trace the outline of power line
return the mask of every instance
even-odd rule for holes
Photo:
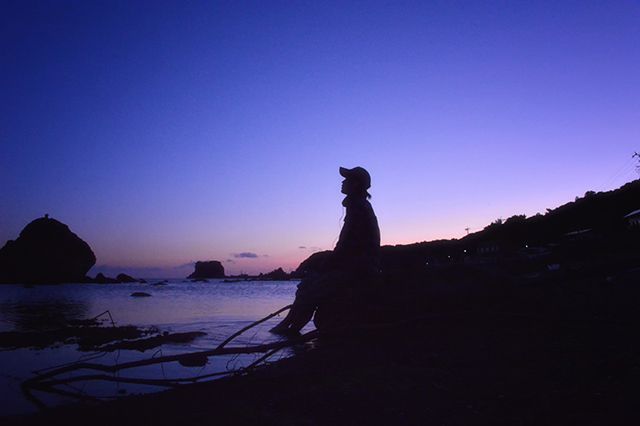
[[[620,168],[618,168],[616,172],[608,178],[602,186],[602,189],[607,190],[611,184],[612,184],[622,176],[628,175],[629,169],[635,162],[635,158],[636,156],[640,157],[640,156],[636,151],[631,157],[626,159]]]

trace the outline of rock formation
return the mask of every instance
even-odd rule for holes
[[[224,278],[225,274],[223,265],[218,261],[198,261],[195,265],[195,271],[186,278],[193,279],[220,278]]]
[[[96,263],[96,258],[89,245],[70,230],[68,226],[47,216],[33,221],[26,226],[15,241],[9,240],[0,251],[0,283],[44,283],[85,282],[87,271]]]
[[[107,276],[100,272],[96,276],[94,279],[88,278],[87,282],[102,284],[107,284],[130,283],[146,283],[146,281],[141,279],[137,279],[128,275],[124,273],[120,273],[115,278]]]
[[[307,274],[312,272],[316,273],[320,273],[325,272],[326,268],[325,265],[331,256],[333,252],[329,250],[318,252],[311,255],[300,264],[296,270],[292,272],[291,276],[294,278],[302,278]]]
[[[121,283],[132,283],[139,282],[141,281],[128,275],[124,273],[121,273],[116,276],[116,280],[120,282]]]
[[[98,273],[94,279],[93,278],[93,282],[100,284],[113,284],[120,283],[120,281],[116,279],[106,276],[102,273]]]
[[[264,274],[261,273],[257,279],[266,280],[279,281],[283,281],[291,279],[291,275],[287,273],[280,267],[268,273]]]

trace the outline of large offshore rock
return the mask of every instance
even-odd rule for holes
[[[193,279],[220,278],[224,278],[225,274],[223,265],[218,261],[200,261],[196,262],[194,272],[186,278]]]
[[[0,251],[0,283],[46,283],[83,282],[89,269],[95,264],[96,258],[90,246],[69,229],[65,224],[46,216],[33,221],[26,226],[15,241],[9,240]]]

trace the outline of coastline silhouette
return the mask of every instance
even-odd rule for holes
[[[378,222],[363,189],[371,184],[361,171],[356,199],[352,197],[350,169],[340,169],[345,179],[345,222],[335,251],[315,253],[300,264],[295,274],[303,275],[290,317],[280,322],[287,339],[246,347],[223,347],[226,341],[284,311],[288,306],[240,330],[215,349],[140,360],[142,364],[177,362],[184,367],[203,367],[211,356],[229,353],[266,352],[259,362],[288,346],[299,356],[267,369],[240,369],[241,376],[226,382],[207,384],[206,393],[199,386],[185,390],[180,410],[172,410],[178,394],[148,395],[143,399],[155,417],[174,419],[196,415],[199,401],[234,419],[234,406],[227,401],[230,388],[259,407],[265,393],[279,385],[280,406],[290,409],[300,404],[297,392],[301,383],[322,381],[322,385],[308,392],[322,407],[339,406],[345,419],[353,417],[364,392],[375,404],[366,413],[390,424],[396,416],[379,410],[377,406],[407,407],[408,418],[416,421],[434,417],[446,423],[449,414],[436,408],[451,403],[451,396],[439,389],[425,388],[424,383],[436,383],[443,388],[465,393],[471,407],[485,392],[503,397],[486,403],[491,408],[479,414],[493,420],[502,400],[517,413],[546,401],[534,395],[547,395],[550,387],[584,402],[593,396],[589,388],[578,387],[582,379],[591,382],[607,399],[636,387],[635,366],[640,347],[627,337],[638,325],[637,306],[640,290],[636,284],[640,257],[638,233],[640,229],[640,179],[613,191],[598,193],[589,191],[571,202],[530,218],[520,215],[497,221],[463,238],[380,248]],[[121,343],[123,332],[141,332],[137,329],[88,327],[85,319],[71,318],[75,326],[46,331],[1,334],[7,347],[44,347],[84,335],[114,341],[97,347],[101,350],[142,350],[168,344],[183,344],[199,337],[202,333],[162,333]],[[573,413],[561,399],[534,413],[538,421],[551,415],[564,419]],[[80,377],[47,380],[47,375],[38,375],[29,382],[33,389],[56,391],[55,386]],[[74,406],[57,414],[40,415],[45,419],[64,419],[63,423],[75,424],[84,407]],[[329,395],[343,393],[345,383],[358,383],[351,398],[336,400]],[[298,331],[312,316],[317,329],[298,336]],[[132,367],[136,362],[114,366],[90,364],[100,371]],[[304,342],[319,342],[309,354],[294,348]],[[456,365],[466,365],[472,376],[455,374]],[[282,269],[263,275],[275,279],[287,277]],[[328,423],[333,419],[322,410],[313,418]],[[572,378],[559,383],[554,375],[557,370]],[[626,378],[613,387],[606,375]],[[173,386],[170,378],[153,381]],[[39,309],[15,312],[30,316]],[[109,418],[122,421],[115,410]],[[81,363],[72,367],[85,369],[90,365]],[[514,377],[513,369],[527,372]],[[120,407],[135,403],[122,400]],[[567,354],[554,358],[543,354]],[[454,374],[438,372],[453,368]],[[615,364],[608,358],[616,352]],[[129,377],[129,381],[146,381]]]

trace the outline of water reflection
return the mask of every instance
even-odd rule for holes
[[[17,331],[28,331],[53,329],[63,327],[71,320],[77,320],[86,318],[88,309],[87,305],[80,301],[55,300],[55,301],[19,302],[0,302],[0,319],[4,322],[9,324],[11,328]]]
[[[290,303],[295,294],[297,282],[259,282],[225,283],[221,280],[207,283],[195,283],[170,280],[164,286],[135,283],[112,285],[84,284],[66,284],[28,288],[16,285],[0,285],[0,331],[31,331],[58,327],[68,321],[93,317],[109,309],[117,325],[157,326],[163,331],[174,333],[201,331],[208,334],[187,344],[166,344],[157,350],[142,352],[130,350],[122,350],[106,355],[97,362],[111,364],[134,361],[153,356],[170,355],[214,348],[224,339],[240,329]],[[81,360],[88,355],[79,351],[76,344],[64,345],[40,349],[30,348],[0,351],[0,389],[5,389],[4,404],[0,404],[0,416],[27,412],[36,409],[24,399],[19,386],[20,381],[32,376],[32,371]],[[223,372],[249,365],[263,354],[229,355],[209,358],[208,363],[200,367],[187,367],[174,363],[149,366],[122,372],[123,376],[146,378],[188,377],[195,375]],[[267,331],[281,319],[276,317],[243,334],[233,341],[233,346],[253,345],[272,342],[281,338]],[[82,384],[88,394],[112,397],[124,390],[129,393],[145,392],[158,389],[143,389],[136,385],[125,385],[96,381]],[[269,361],[275,361],[305,348],[294,347],[277,353]],[[153,296],[140,299],[129,296],[136,291],[146,291]],[[51,400],[51,406],[59,403]]]

